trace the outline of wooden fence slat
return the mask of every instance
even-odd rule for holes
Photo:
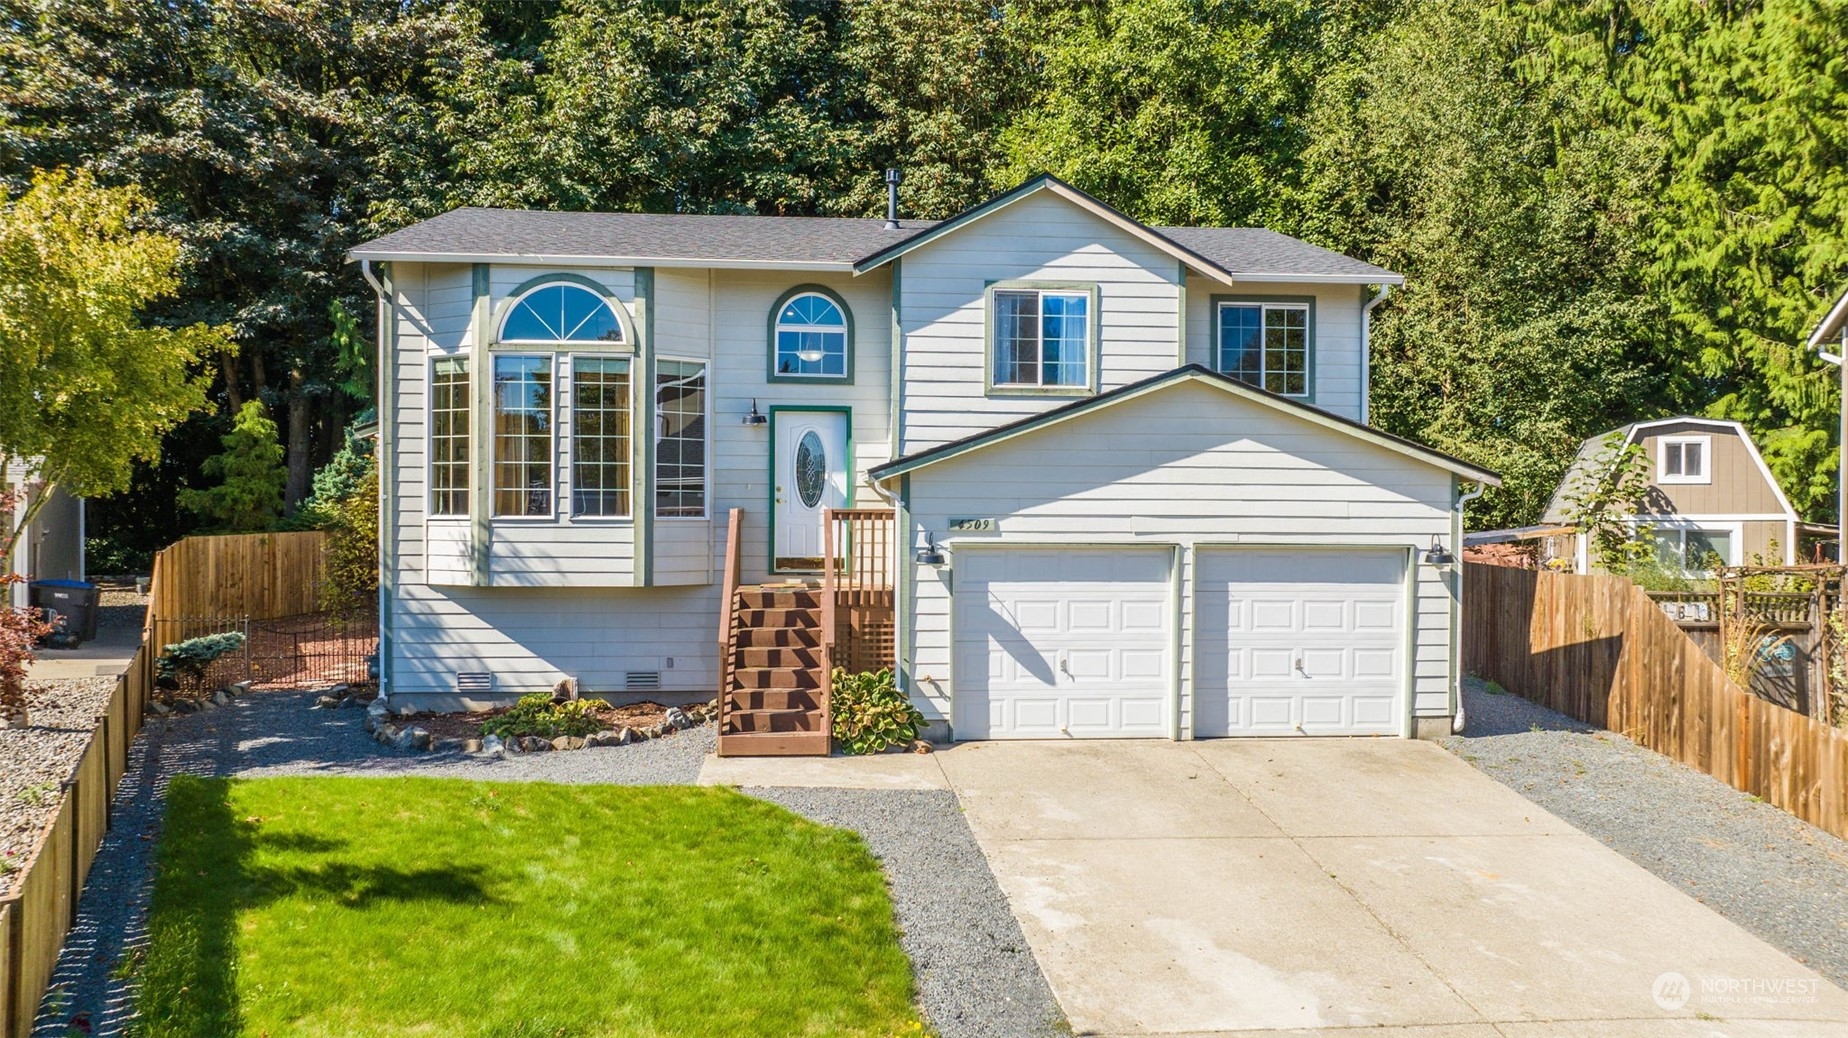
[[[1494,680],[1512,692],[1584,722],[1621,733],[1639,745],[1691,766],[1838,836],[1848,837],[1848,735],[1824,722],[1751,695],[1736,684],[1643,590],[1618,577],[1548,573],[1465,563],[1464,659],[1466,671]]]

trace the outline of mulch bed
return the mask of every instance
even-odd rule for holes
[[[416,715],[403,723],[417,725],[429,731],[433,739],[459,738],[464,739],[479,738],[484,723],[507,712],[507,707],[476,712]],[[618,730],[623,727],[641,729],[664,723],[668,707],[650,700],[621,706],[607,706],[595,712],[605,730]]]

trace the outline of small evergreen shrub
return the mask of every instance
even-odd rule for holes
[[[560,736],[588,736],[607,727],[597,714],[606,704],[600,700],[588,699],[554,703],[549,693],[537,693],[523,697],[507,712],[484,723],[481,730],[484,735],[494,735],[503,739],[530,736],[553,738]]]
[[[846,754],[865,754],[878,752],[893,746],[907,746],[918,738],[925,721],[923,716],[897,688],[894,674],[888,669],[851,675],[837,668],[833,673],[831,694],[832,734],[839,749]]]
[[[196,637],[164,646],[156,662],[157,679],[163,687],[176,687],[181,683],[197,685],[203,681],[207,670],[213,662],[244,647],[246,636],[241,632],[234,631]]]

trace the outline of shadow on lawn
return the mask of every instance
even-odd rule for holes
[[[477,872],[459,869],[398,869],[391,866],[312,857],[338,854],[350,841],[304,833],[264,832],[262,820],[239,817],[231,798],[235,780],[177,776],[169,786],[167,817],[149,923],[148,956],[142,971],[138,1008],[144,1034],[161,1038],[218,1038],[243,1032],[237,984],[239,914],[293,896],[327,901],[357,908],[384,901],[482,904],[494,901]],[[258,859],[279,856],[297,861],[258,865]]]

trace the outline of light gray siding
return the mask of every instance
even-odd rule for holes
[[[1073,398],[993,394],[986,392],[985,289],[994,280],[1097,284],[1101,311],[1095,317],[1102,346],[1097,388],[1108,391],[1181,365],[1179,314],[1180,265],[1167,254],[1053,195],[1032,195],[904,257],[901,281],[904,370],[903,454],[912,453],[1057,406]]]
[[[1227,287],[1198,276],[1189,276],[1186,285],[1186,362],[1218,370],[1218,358],[1214,356],[1214,330],[1217,319],[1216,297],[1230,297],[1312,299],[1314,308],[1314,340],[1311,347],[1312,394],[1305,402],[1352,420],[1362,421],[1364,396],[1361,330],[1362,306],[1367,293],[1365,286],[1317,284],[1255,283]]]
[[[1423,550],[1434,536],[1451,537],[1452,475],[1439,468],[1199,383],[1187,381],[916,471],[910,476],[911,539],[928,532],[950,547],[951,566],[943,570],[905,564],[918,583],[909,632],[913,699],[934,719],[948,720],[955,680],[951,670],[951,595],[958,546],[981,543],[1180,545],[1183,589],[1191,589],[1197,550],[1210,545],[1289,545],[1306,552],[1363,545]],[[1413,587],[1410,673],[1414,714],[1448,714],[1451,589],[1446,574],[1420,564]],[[1183,731],[1191,729],[1192,638],[1182,639]],[[994,533],[950,534],[952,517],[995,518]],[[1183,610],[1191,608],[1191,591],[1182,595]]]

